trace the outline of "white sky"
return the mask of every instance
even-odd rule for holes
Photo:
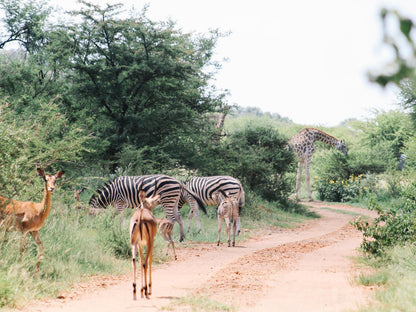
[[[229,36],[220,40],[217,45],[215,58],[219,60],[227,59],[213,84],[230,92],[229,103],[245,107],[250,106],[259,107],[262,111],[276,113],[289,118],[298,124],[321,126],[334,126],[349,118],[373,118],[375,110],[398,109],[396,92],[391,88],[383,90],[378,86],[369,82],[366,73],[372,69],[379,69],[391,59],[388,48],[383,44],[381,22],[379,16],[380,8],[385,7],[398,9],[400,13],[416,20],[416,0],[346,0],[342,1],[326,0],[259,0],[255,1],[235,0],[153,0],[147,1],[135,0],[90,0],[94,3],[105,4],[124,3],[127,10],[133,5],[139,12],[145,4],[149,4],[148,17],[155,22],[171,18],[182,31],[207,34],[209,29],[218,29],[232,32]],[[56,1],[51,0],[51,4],[67,9],[76,6],[76,0]]]

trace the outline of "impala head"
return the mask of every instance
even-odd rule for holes
[[[143,189],[142,191],[142,187],[143,181],[140,185],[139,190],[139,198],[142,209],[143,208],[151,210],[159,204],[160,196],[159,194],[156,194],[157,190],[157,182],[155,178],[155,188],[152,196],[148,197],[146,197],[146,193]]]
[[[348,151],[344,140],[340,140],[336,145],[336,148],[341,151],[344,155],[347,155]]]
[[[53,192],[56,184],[56,180],[60,178],[64,175],[65,172],[64,171],[60,171],[54,175],[49,175],[45,174],[43,170],[39,168],[37,170],[39,176],[43,178],[46,184],[47,191],[52,192]]]

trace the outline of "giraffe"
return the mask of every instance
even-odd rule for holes
[[[347,155],[347,149],[344,140],[339,140],[332,136],[320,130],[313,128],[303,128],[300,132],[290,139],[289,144],[291,148],[293,148],[299,159],[296,183],[296,189],[295,196],[298,201],[298,193],[300,186],[300,181],[302,173],[302,166],[306,167],[305,168],[305,178],[309,199],[309,201],[313,201],[311,194],[310,188],[309,167],[312,156],[315,150],[314,145],[314,141],[320,141],[335,147],[346,155]]]

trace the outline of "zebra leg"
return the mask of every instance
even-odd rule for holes
[[[201,225],[198,207],[198,204],[195,199],[191,198],[189,198],[190,211],[188,217],[188,232],[191,226],[191,221],[194,216],[195,216],[195,219],[197,227],[197,232],[199,233],[201,230]]]
[[[193,211],[192,206],[191,206],[188,216],[188,225],[187,232],[189,232],[191,227],[191,223],[193,216]]]
[[[201,230],[201,223],[200,219],[199,210],[197,205],[196,203],[194,210],[195,218],[197,226],[197,232],[199,233]]]
[[[228,217],[225,217],[226,229],[227,237],[228,247],[230,247],[230,231],[231,225],[230,221]]]
[[[218,216],[218,235],[217,242],[217,246],[219,246],[220,242],[220,238],[222,223],[222,217],[220,216]]]
[[[236,220],[233,220],[233,241],[232,246],[235,247],[235,239],[237,230],[237,226],[238,220],[236,223]],[[239,216],[238,219],[239,221]]]

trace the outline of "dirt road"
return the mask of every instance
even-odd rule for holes
[[[209,298],[206,302],[221,302],[237,311],[253,312],[258,311],[308,311],[343,311],[356,308],[366,302],[371,290],[354,284],[353,279],[359,272],[351,257],[356,255],[356,248],[360,245],[362,237],[348,222],[360,214],[373,216],[368,210],[336,205],[332,206],[320,202],[308,203],[322,218],[310,221],[295,229],[268,230],[257,237],[253,237],[234,248],[229,248],[224,244],[218,247],[214,244],[196,244],[191,248],[178,248],[178,261],[173,260],[153,270],[153,293],[150,300],[140,299],[133,301],[130,274],[125,276],[94,279],[83,285],[79,285],[74,293],[64,294],[58,299],[42,302],[36,302],[25,308],[24,312],[52,312],[98,311],[102,312],[127,311],[159,311],[163,309],[171,311],[192,311],[191,307],[180,305],[171,299],[199,297]],[[201,310],[197,306],[193,311]]]

